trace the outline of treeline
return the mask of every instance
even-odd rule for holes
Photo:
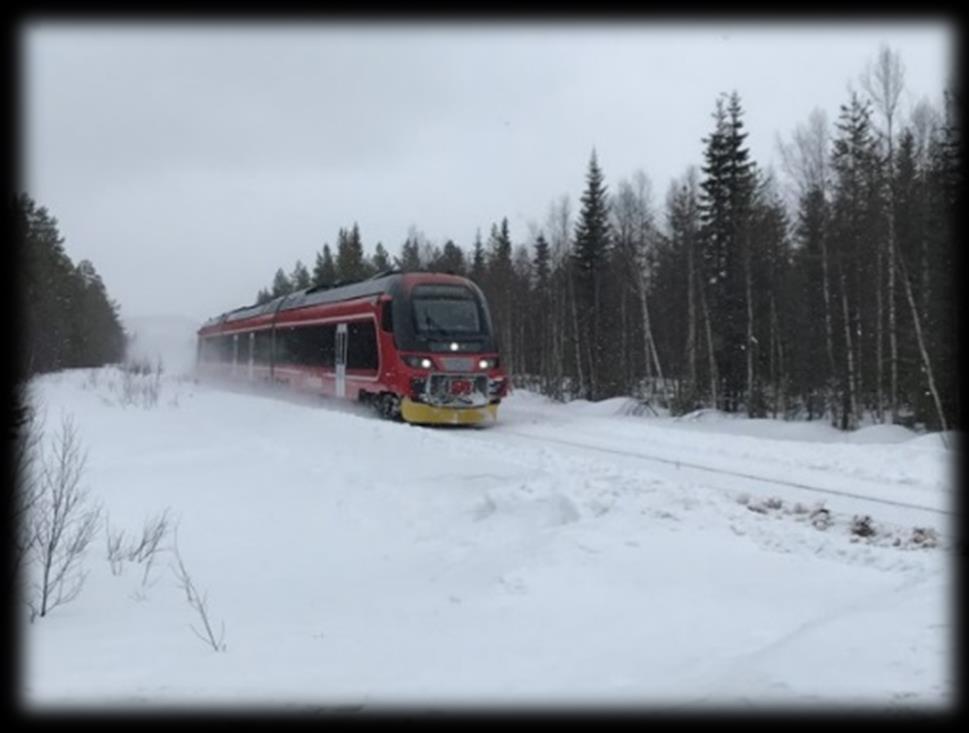
[[[39,206],[25,193],[11,199],[10,214],[21,273],[18,278],[17,309],[20,316],[20,340],[17,351],[19,378],[26,379],[36,374],[76,367],[91,367],[120,361],[124,354],[126,336],[120,321],[118,304],[109,298],[105,287],[92,262],[83,259],[75,266],[65,251],[56,220],[44,207]]]
[[[850,93],[832,126],[818,110],[782,144],[784,182],[750,158],[741,100],[737,92],[715,99],[710,132],[702,141],[702,162],[671,183],[661,207],[654,205],[648,177],[641,171],[609,190],[593,150],[578,212],[573,213],[567,196],[552,203],[544,227],[535,227],[526,243],[512,243],[506,219],[492,225],[486,242],[477,234],[469,255],[451,240],[438,247],[413,229],[393,259],[379,243],[372,258],[364,255],[358,224],[339,231],[335,253],[325,244],[311,272],[299,261],[290,274],[278,269],[272,288],[259,292],[261,302],[298,288],[356,280],[386,269],[448,271],[472,277],[487,294],[506,365],[517,381],[560,399],[632,395],[661,402],[679,413],[705,406],[756,416],[825,419],[846,430],[867,419],[945,429],[961,425],[957,351],[956,252],[953,226],[962,181],[958,155],[959,134],[949,93],[941,111],[922,101],[903,119],[898,106],[904,77],[898,56],[884,47],[862,78],[863,91]]]

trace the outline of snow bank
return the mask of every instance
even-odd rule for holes
[[[225,623],[226,651],[215,653],[191,632],[200,624],[171,570],[170,549],[143,583],[143,566],[130,562],[119,575],[112,574],[101,537],[87,553],[88,580],[78,599],[24,626],[22,699],[28,707],[254,706],[306,710],[343,705],[353,709],[549,706],[689,707],[773,704],[894,708],[952,703],[949,550],[917,547],[876,517],[874,537],[852,536],[849,517],[834,512],[823,530],[785,501],[758,511],[734,498],[746,485],[739,479],[726,490],[617,455],[588,453],[546,438],[556,436],[673,456],[707,437],[665,421],[610,415],[619,405],[561,407],[515,392],[491,429],[428,429],[393,423],[324,402],[290,400],[223,390],[167,375],[155,408],[125,406],[116,399],[109,374],[79,370],[38,379],[35,386],[49,416],[73,412],[90,457],[85,479],[116,527],[136,533],[147,516],[169,507],[178,520],[179,550],[217,625]],[[825,460],[831,446],[722,435],[709,441],[750,469],[768,446],[782,466]],[[883,445],[843,445],[845,470],[884,463]]]

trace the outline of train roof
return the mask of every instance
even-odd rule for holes
[[[331,286],[317,286],[280,296],[264,303],[240,307],[209,319],[202,325],[202,329],[217,325],[251,318],[280,311],[285,311],[318,304],[329,303],[394,292],[407,274],[422,275],[442,275],[446,277],[459,277],[452,274],[423,272],[417,273],[404,273],[398,270],[391,270],[379,273],[365,280]]]

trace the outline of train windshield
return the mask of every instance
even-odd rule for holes
[[[479,306],[473,293],[465,287],[454,285],[421,285],[415,287],[412,293],[414,323],[417,334],[427,337],[439,336],[446,337],[456,337],[481,334],[483,330]]]

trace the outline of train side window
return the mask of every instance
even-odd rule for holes
[[[263,329],[255,332],[254,355],[254,363],[258,365],[268,365],[271,360],[271,349],[272,345],[271,338],[271,331],[268,329]]]
[[[324,325],[320,327],[320,334],[319,336],[320,346],[321,366],[328,368],[333,368],[335,360],[335,335],[336,327],[333,325]]]
[[[288,339],[289,359],[293,364],[301,365],[305,363],[304,334],[304,329],[294,327],[289,330]]]
[[[276,328],[274,362],[278,364],[283,363],[292,363],[291,338],[291,328]]]
[[[381,329],[386,332],[393,332],[393,308],[392,310],[393,301],[391,300],[383,301],[381,313]]]
[[[233,359],[233,341],[231,335],[224,335],[220,337],[220,348],[221,346],[220,360],[223,362],[231,363]]]
[[[250,356],[250,338],[248,332],[238,333],[238,346],[237,363],[245,365],[248,364]]]
[[[378,366],[378,356],[376,342],[376,335],[373,321],[368,320],[348,323],[348,338],[347,367],[353,369],[376,370]]]
[[[319,367],[321,362],[321,326],[307,326],[294,329],[294,349],[297,355],[295,361],[301,365]]]

